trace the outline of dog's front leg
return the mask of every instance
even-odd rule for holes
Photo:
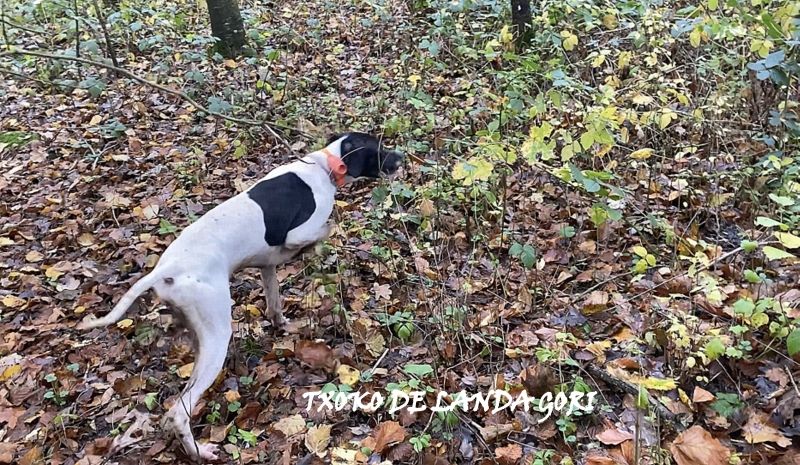
[[[274,328],[281,328],[286,322],[282,312],[282,308],[280,298],[279,284],[276,271],[276,266],[270,265],[265,267],[261,268],[261,272],[266,300],[267,313],[271,320]]]

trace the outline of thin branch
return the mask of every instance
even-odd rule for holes
[[[46,31],[37,29],[30,28],[26,26],[10,21],[4,14],[0,14],[0,22],[11,27],[15,29],[19,29],[27,32],[39,34],[46,34]],[[10,43],[7,44],[10,45]]]
[[[49,86],[53,84],[40,79],[27,75],[5,68],[0,67],[0,75],[5,74],[11,76],[15,76],[23,80],[31,81],[36,82],[44,86]],[[77,86],[70,86],[74,88],[77,88]]]
[[[115,67],[120,67],[113,44],[111,40],[110,35],[108,29],[106,25],[106,18],[103,13],[101,9],[97,0],[93,0],[93,6],[102,30],[104,37],[106,45],[107,51],[112,62]]]
[[[180,98],[184,100],[196,109],[213,116],[236,123],[250,125],[264,125],[273,137],[285,146],[290,152],[293,152],[289,143],[275,132],[274,128],[279,128],[293,131],[307,136],[307,134],[293,127],[279,123],[232,117],[218,112],[212,111],[189,96],[185,93],[145,79],[125,69],[121,68],[102,62],[84,58],[23,49],[14,47],[9,50],[0,52],[0,57],[8,55],[25,55],[51,59],[72,61],[104,68],[111,70],[143,84],[157,89]]]

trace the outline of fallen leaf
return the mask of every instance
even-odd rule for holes
[[[520,445],[516,444],[511,444],[504,447],[499,447],[495,449],[495,454],[497,461],[500,465],[513,465],[517,463],[521,459],[522,455],[522,449]]]
[[[194,362],[183,365],[178,370],[177,368],[176,373],[179,377],[184,379],[188,378],[191,374],[193,370],[194,366]]]
[[[301,340],[295,344],[294,352],[297,359],[314,369],[324,369],[331,370],[335,365],[335,359],[333,351],[325,342]]]
[[[633,435],[628,432],[624,432],[612,427],[606,429],[596,436],[597,439],[604,444],[609,445],[618,445],[625,441],[633,439]]]
[[[378,299],[391,300],[392,291],[391,290],[389,284],[378,285],[377,283],[373,283],[373,291],[375,295]]]
[[[38,465],[42,463],[42,452],[40,446],[33,446],[30,450],[21,457],[18,463],[20,465]]]
[[[43,260],[44,256],[43,254],[37,251],[31,250],[25,256],[26,261],[34,263]]]
[[[352,387],[359,381],[360,375],[360,371],[346,364],[341,364],[337,369],[337,374],[341,383]]]
[[[16,375],[21,372],[22,368],[20,364],[16,364],[3,368],[0,372],[0,381],[4,381],[8,380],[12,378]]]
[[[678,465],[727,465],[730,454],[730,450],[723,445],[707,431],[700,426],[696,425],[690,428],[679,435],[669,447],[669,449]]]
[[[378,425],[375,429],[374,435],[376,440],[375,451],[380,454],[389,446],[400,442],[404,440],[406,436],[406,430],[397,421],[387,421]]]
[[[649,158],[653,155],[654,151],[652,148],[642,148],[644,149],[639,149],[631,153],[629,156],[634,159],[639,160],[644,160]]]
[[[742,429],[743,434],[746,441],[751,444],[756,444],[766,442],[773,442],[782,447],[787,447],[792,444],[792,440],[782,435],[779,430],[770,424],[770,421],[766,414],[753,412]]]
[[[9,308],[17,308],[23,306],[26,302],[25,300],[16,296],[12,295],[6,295],[2,300],[3,305]]]
[[[233,390],[229,390],[224,393],[225,398],[228,403],[232,403],[238,401],[241,397],[240,393],[237,391]]]
[[[320,457],[324,457],[326,454],[326,450],[330,442],[331,425],[322,425],[309,428],[305,436],[305,445],[308,450]]]
[[[609,457],[601,455],[595,454],[590,455],[585,458],[585,465],[618,465],[618,463],[613,459]]]
[[[714,400],[715,396],[710,392],[703,389],[698,386],[695,386],[692,397],[692,402],[697,403],[701,403],[710,402]]]
[[[272,427],[274,430],[282,432],[286,438],[306,431],[306,422],[299,413],[291,416],[283,418],[274,423]]]
[[[582,313],[585,315],[591,315],[605,310],[609,301],[609,296],[607,292],[598,290],[591,292],[583,304]]]
[[[510,423],[506,424],[494,424],[485,426],[480,428],[480,433],[483,438],[486,442],[491,442],[499,436],[506,434],[514,430],[513,424]]]
[[[19,446],[17,444],[6,442],[0,442],[0,464],[10,464],[13,462],[16,450]]]

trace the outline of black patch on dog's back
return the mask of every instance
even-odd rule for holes
[[[273,178],[261,181],[248,191],[248,196],[259,205],[262,211],[266,231],[264,237],[269,246],[281,245],[285,243],[288,232],[307,221],[316,209],[316,205],[311,188],[296,173],[287,173]]]

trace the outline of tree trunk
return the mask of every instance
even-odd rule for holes
[[[518,49],[521,49],[523,45],[527,44],[529,36],[532,19],[530,0],[511,0],[512,23],[516,26],[516,44]]]
[[[245,44],[245,40],[244,27],[237,0],[207,0],[207,4],[211,23],[212,35],[218,39],[215,48],[222,55],[229,58],[237,56]]]

